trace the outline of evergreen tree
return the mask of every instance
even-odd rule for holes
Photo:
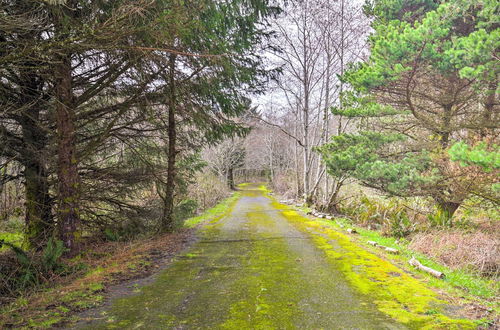
[[[498,4],[494,1],[482,1],[456,0],[439,3],[432,1],[399,1],[379,0],[367,5],[367,13],[376,15],[372,25],[375,31],[370,40],[371,54],[368,61],[350,69],[342,78],[353,88],[344,95],[345,108],[333,111],[348,117],[357,118],[361,132],[338,137],[321,149],[331,174],[336,176],[348,175],[356,178],[366,185],[392,195],[432,197],[443,212],[450,217],[466,198],[474,194],[493,200],[498,200],[491,189],[491,177],[484,176],[481,169],[460,167],[450,159],[447,150],[457,141],[472,143],[480,139],[495,140],[498,134],[498,116],[496,94],[499,71],[495,55],[499,45],[499,27],[494,23],[498,13]]]
[[[1,163],[18,162],[23,166],[26,191],[26,233],[33,246],[42,245],[57,227],[58,235],[72,254],[77,251],[78,243],[77,237],[83,225],[100,224],[122,219],[125,211],[137,211],[137,203],[131,202],[135,188],[161,182],[164,186],[164,214],[161,227],[165,230],[172,230],[175,188],[183,174],[177,173],[177,158],[184,159],[207,143],[214,143],[224,136],[243,133],[247,130],[231,120],[248,108],[247,93],[260,92],[269,74],[263,69],[257,49],[266,45],[266,18],[278,11],[265,0],[211,1],[100,1],[65,0],[61,1],[14,1],[4,0],[1,7],[0,62],[0,103],[5,111],[0,114]],[[166,151],[162,157],[152,157],[149,153]],[[52,214],[57,214],[57,221],[52,221]],[[166,180],[162,177],[166,168]]]

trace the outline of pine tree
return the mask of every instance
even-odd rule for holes
[[[465,0],[446,1],[440,4],[433,1],[418,1],[414,2],[379,0],[367,7],[367,12],[375,15],[372,26],[375,32],[371,37],[371,54],[368,61],[350,69],[342,78],[352,87],[344,96],[345,108],[333,111],[348,117],[357,118],[361,132],[338,137],[321,149],[331,174],[336,176],[347,175],[356,178],[366,185],[396,196],[423,196],[433,198],[442,212],[451,216],[467,197],[476,195],[495,200],[494,193],[491,189],[491,177],[484,176],[478,168],[460,167],[450,159],[447,151],[457,141],[472,143],[480,138],[496,139],[499,126],[496,93],[499,72],[495,57],[499,42],[499,28],[494,23],[499,6],[493,1],[478,2]]]

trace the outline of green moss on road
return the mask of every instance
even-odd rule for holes
[[[272,329],[313,329],[350,328],[373,329],[436,328],[473,328],[474,324],[467,320],[454,319],[445,313],[447,305],[423,284],[391,264],[360,248],[350,241],[348,237],[308,219],[267,197],[267,189],[261,185],[244,185],[235,201],[226,205],[224,215],[217,215],[199,231],[200,240],[187,252],[180,256],[149,285],[135,288],[135,294],[115,300],[110,309],[102,314],[102,318],[88,324],[88,328],[109,328]]]
[[[382,312],[411,328],[465,329],[477,327],[474,322],[464,319],[455,319],[444,315],[447,308],[447,303],[437,297],[437,294],[422,283],[387,261],[380,258],[368,252],[351,241],[349,237],[335,230],[303,216],[292,210],[288,210],[288,206],[273,201],[273,205],[277,208],[282,209],[282,214],[304,232],[310,233],[318,247],[323,250],[331,264],[342,272],[351,285],[365,295],[369,296]]]

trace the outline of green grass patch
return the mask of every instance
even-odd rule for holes
[[[242,195],[238,192],[235,192],[229,197],[225,199],[213,207],[207,210],[198,216],[187,219],[184,223],[184,227],[191,228],[195,227],[201,223],[207,221],[214,221],[225,215],[231,208],[240,197]]]
[[[2,240],[8,243],[14,244],[15,245],[21,247],[23,242],[24,236],[20,233],[19,233],[0,232],[0,240]],[[8,249],[8,247],[6,246],[0,246],[0,251],[2,251]]]
[[[353,226],[350,220],[343,218],[338,218],[334,220],[328,220],[318,219],[317,221],[324,225],[338,229],[341,229],[340,225],[352,227],[356,229],[359,234],[358,241],[371,250],[377,250],[365,242],[369,240],[377,242],[378,244],[396,249],[400,251],[400,255],[389,255],[388,253],[386,257],[403,265],[407,268],[408,262],[412,257],[416,258],[424,265],[442,272],[447,276],[443,279],[437,279],[426,273],[414,270],[426,278],[432,286],[450,291],[458,289],[462,291],[461,295],[468,295],[472,298],[476,297],[488,299],[497,296],[500,292],[500,286],[498,282],[485,278],[462,269],[452,269],[441,264],[429,257],[408,248],[409,241],[402,239],[397,239],[393,237],[387,237],[383,236],[378,232],[366,229],[361,227]]]

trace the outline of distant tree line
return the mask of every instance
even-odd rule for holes
[[[346,186],[353,183],[364,192],[376,193],[384,196],[425,200],[428,207],[449,220],[463,203],[473,200],[490,209],[498,207],[500,186],[499,103],[498,99],[500,30],[498,23],[500,8],[498,1],[449,0],[445,1],[423,0],[374,0],[365,2],[308,0],[288,3],[285,14],[273,23],[281,51],[270,55],[270,59],[281,66],[283,70],[272,90],[271,97],[261,100],[255,116],[260,125],[254,142],[247,143],[247,154],[259,155],[248,160],[271,173],[270,178],[275,188],[324,210],[341,213],[342,203],[353,195]],[[270,140],[261,130],[269,131]]]

